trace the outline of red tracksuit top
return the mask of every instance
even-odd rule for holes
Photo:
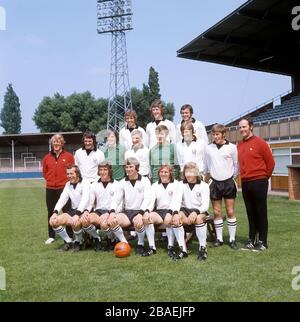
[[[50,152],[44,157],[43,162],[43,175],[46,181],[46,188],[53,189],[63,189],[67,181],[66,170],[67,165],[74,165],[75,163],[73,155],[70,152],[62,151],[57,160],[54,152]]]
[[[256,136],[252,136],[247,140],[243,140],[238,143],[238,155],[240,170],[240,176],[242,181],[250,181],[260,179],[266,179],[271,177],[275,164],[270,147],[264,140]]]

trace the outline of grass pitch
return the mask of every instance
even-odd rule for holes
[[[115,258],[113,253],[95,253],[92,249],[76,253],[61,253],[56,250],[63,244],[59,238],[53,245],[44,246],[44,241],[47,237],[47,225],[44,182],[40,180],[31,181],[0,181],[0,266],[6,270],[6,291],[0,291],[0,301],[136,301],[160,301],[294,301],[300,301],[300,291],[293,290],[292,281],[295,276],[291,274],[294,266],[300,266],[299,246],[300,242],[300,203],[292,202],[283,197],[269,197],[269,251],[258,253],[240,250],[232,251],[227,244],[219,248],[212,248],[209,243],[207,262],[196,261],[198,246],[195,238],[190,248],[193,253],[186,259],[176,262],[168,258],[163,244],[158,244],[158,253],[148,258],[137,257],[133,251],[130,257],[122,259]],[[248,227],[243,200],[239,194],[236,206],[236,213],[238,220],[238,243],[240,248],[247,238]],[[225,243],[228,239],[227,228],[224,223]]]

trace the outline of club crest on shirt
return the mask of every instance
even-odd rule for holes
[[[171,196],[173,195],[173,191],[169,191],[168,193],[170,197]]]
[[[114,196],[114,191],[110,191],[110,196]]]
[[[201,197],[201,193],[199,192],[196,193],[197,198]]]
[[[138,193],[142,193],[143,192],[143,188],[138,188],[137,191],[138,189]]]

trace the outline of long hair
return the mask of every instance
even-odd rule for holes
[[[113,170],[111,164],[107,161],[102,161],[98,166],[98,174],[100,177],[100,168],[104,168],[108,169],[108,173],[111,180],[113,177]]]
[[[94,133],[92,132],[85,132],[83,135],[82,139],[83,147],[84,148],[85,148],[84,144],[84,140],[87,139],[91,139],[93,140],[94,150],[95,151],[97,150],[97,146],[96,137]]]
[[[68,170],[69,169],[73,169],[74,167],[76,175],[79,179],[79,183],[80,182],[82,181],[82,177],[79,167],[76,165],[67,165],[66,169]]]
[[[163,165],[161,165],[158,171],[158,176],[160,179],[160,173],[164,168],[168,169],[170,174],[169,178],[170,182],[173,182],[174,180],[174,170],[173,166],[165,164]]]
[[[195,162],[189,162],[184,166],[183,170],[182,175],[184,182],[188,182],[187,181],[185,174],[187,170],[193,170],[198,181],[202,181],[203,179],[202,175],[200,173],[198,166]]]

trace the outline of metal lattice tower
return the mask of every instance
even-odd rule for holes
[[[111,33],[111,55],[110,78],[110,84],[108,110],[107,129],[119,130],[124,125],[124,115],[126,110],[132,109],[132,105],[129,81],[129,76],[127,59],[126,36],[126,31],[132,30],[132,0],[97,0],[97,30],[99,34]]]

